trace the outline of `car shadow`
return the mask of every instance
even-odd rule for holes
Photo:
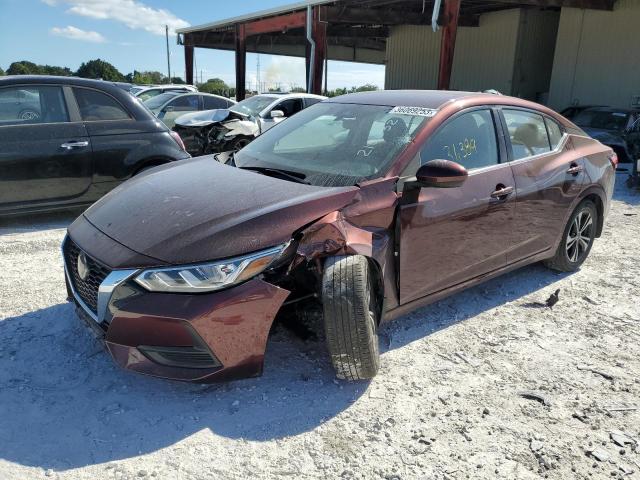
[[[0,430],[1,458],[24,465],[63,470],[128,458],[161,449],[202,431],[227,438],[260,441],[282,438],[311,430],[347,409],[367,391],[370,382],[350,383],[336,381],[322,341],[303,341],[283,329],[276,329],[268,344],[264,377],[206,386],[164,381],[121,371],[77,317],[71,304],[60,304],[0,321]],[[564,277],[534,265],[509,274],[399,318],[381,331],[383,351],[396,349],[504,303],[514,301]]]
[[[269,341],[264,375],[259,378],[206,386],[160,380],[126,372],[115,366],[102,346],[76,316],[72,304],[59,304],[0,321],[0,459],[46,469],[63,470],[128,458],[162,449],[204,430],[216,435],[234,439],[265,440],[284,437],[311,430],[350,407],[367,390],[368,382],[348,384],[336,381],[323,346],[318,342],[303,342],[282,329],[277,330]]]
[[[545,267],[540,262],[513,271],[414,311],[381,327],[382,352],[402,347],[416,340],[430,335],[476,316],[486,311],[514,301],[522,308],[537,309],[547,308],[544,303],[553,289],[547,288],[571,274],[554,272]],[[534,293],[533,301],[524,302],[521,298]],[[544,293],[534,294],[544,289]]]
[[[632,206],[640,204],[640,190],[636,187],[627,187],[626,182],[627,175],[622,176],[619,172],[616,176],[616,184],[613,195],[613,199],[624,203]]]
[[[39,213],[27,214],[19,216],[14,216],[0,217],[0,235],[17,233],[36,232],[55,229],[66,228],[83,212],[83,209],[73,209],[57,212]]]

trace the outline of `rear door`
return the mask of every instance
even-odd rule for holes
[[[512,108],[503,108],[501,112],[507,139],[511,166],[514,176],[517,196],[516,213],[513,226],[513,248],[509,253],[507,261],[511,263],[553,248],[562,231],[570,207],[578,195],[585,180],[584,159],[576,156],[561,125],[551,118],[534,111]]]
[[[90,140],[82,122],[70,116],[67,100],[70,96],[70,91],[66,96],[63,87],[55,85],[23,85],[0,88],[0,177],[2,184],[0,191],[0,208],[17,208],[55,201],[70,201],[82,196],[90,187],[92,173]]]
[[[450,119],[429,138],[420,153],[420,160],[408,168],[416,170],[420,165],[434,159],[448,159],[463,165],[470,173],[463,186],[455,188],[422,188],[415,199],[403,199],[399,210],[400,302],[405,303],[456,285],[505,266],[507,253],[511,245],[510,240],[515,204],[514,181],[510,166],[501,162],[505,152],[496,134],[494,119],[497,114],[486,108],[463,111]],[[416,175],[414,170],[407,175]]]

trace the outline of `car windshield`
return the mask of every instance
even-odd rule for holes
[[[319,186],[342,186],[353,185],[361,181],[382,176],[389,168],[398,155],[414,137],[429,118],[419,114],[408,114],[389,106],[333,103],[319,103],[304,110],[262,134],[235,155],[235,165],[241,168],[252,168],[277,169],[300,175],[308,183]]]
[[[256,116],[278,97],[271,96],[257,95],[241,101],[231,107],[230,106],[230,110],[254,117]]]
[[[621,112],[601,110],[584,110],[575,116],[573,120],[575,124],[581,127],[593,128],[618,131],[622,130],[626,127],[629,115],[627,112]]]
[[[153,111],[158,109],[168,101],[173,98],[182,93],[183,92],[166,92],[155,96],[143,101],[144,105],[148,108]]]

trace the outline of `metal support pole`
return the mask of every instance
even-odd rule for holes
[[[194,47],[189,45],[184,45],[185,67],[185,80],[187,84],[193,85],[193,73]]]
[[[236,79],[236,100],[240,101],[244,99],[246,95],[246,32],[244,23],[236,25],[235,42],[235,57]]]
[[[442,31],[442,39],[440,51],[439,71],[438,82],[438,89],[443,90],[448,90],[450,86],[451,75],[454,57],[457,29],[461,0],[445,0],[445,10],[444,15],[445,25]]]

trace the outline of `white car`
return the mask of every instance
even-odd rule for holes
[[[165,92],[176,92],[183,93],[198,92],[197,87],[190,85],[180,85],[168,84],[166,85],[144,86],[136,86],[130,89],[130,93],[144,101]]]
[[[276,124],[304,109],[327,98],[323,96],[303,93],[295,93],[283,94],[271,93],[257,95],[247,98],[224,110],[208,110],[186,114],[176,118],[174,130],[179,134],[185,143],[188,152],[195,156],[200,155],[228,151],[237,151],[249,143],[256,137]]]
[[[236,104],[235,100],[216,95],[197,92],[191,92],[187,93],[176,91],[168,91],[143,101],[143,104],[168,127],[172,128],[176,119],[188,112],[199,112],[204,110],[219,109],[226,109]]]

